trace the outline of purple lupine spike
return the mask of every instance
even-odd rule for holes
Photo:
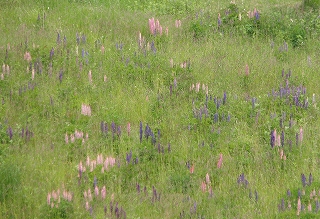
[[[172,95],[173,91],[173,87],[170,83],[169,91],[170,89],[170,97]]]
[[[298,197],[301,197],[301,191],[302,190],[298,189]]]
[[[139,132],[140,144],[142,142],[143,130],[143,125],[141,121],[140,122],[140,127]]]
[[[154,41],[152,41],[151,44],[151,49],[154,53],[155,54],[156,54],[156,50],[157,52]]]
[[[86,42],[86,37],[83,33],[82,38],[81,40],[84,45]]]
[[[104,205],[104,211],[106,217],[107,211],[107,207],[108,206]]]
[[[63,42],[65,46],[67,43],[67,39],[65,35],[64,34]]]
[[[223,105],[226,104],[227,96],[226,92],[224,92],[223,97]]]
[[[221,102],[218,98],[217,101],[216,106],[217,110],[220,108]]]
[[[52,49],[50,51],[50,59],[52,59],[54,55],[54,48],[52,46]]]
[[[290,197],[291,197],[291,192],[289,188],[287,191],[287,196]]]
[[[281,136],[281,145],[283,148],[285,139],[285,134],[283,130],[282,129]]]
[[[61,40],[60,37],[60,33],[58,31],[57,36],[57,44],[60,44]]]
[[[275,144],[276,137],[276,133],[275,130],[271,130],[270,137],[270,143],[272,150],[274,148]]]
[[[140,193],[140,186],[138,182],[136,185],[136,189],[138,193],[139,195]]]
[[[161,151],[161,146],[159,141],[157,145],[158,149],[158,153],[162,152]]]
[[[260,16],[260,14],[258,10],[255,10],[254,12],[255,20],[259,20]]]
[[[118,126],[117,130],[117,134],[119,138],[121,135],[121,126]]]
[[[304,188],[306,185],[307,184],[305,175],[302,173],[301,176],[301,181]]]
[[[171,145],[172,144],[168,143],[168,152],[171,152]]]
[[[187,161],[186,164],[187,168],[190,169],[190,161]]]
[[[127,153],[126,158],[127,163],[129,164],[131,160],[132,156],[132,151],[129,152],[131,153]]]
[[[252,109],[256,108],[255,107],[256,102],[256,98],[254,96],[252,99]]]
[[[101,121],[100,124],[100,128],[102,133],[104,133],[105,127],[105,125],[103,121]]]
[[[289,146],[290,152],[292,148],[292,140],[290,138],[287,142],[287,143]]]
[[[116,125],[113,121],[111,124],[112,133],[115,134],[116,132]]]
[[[63,73],[62,69],[61,71],[60,69],[59,75],[59,79],[60,83],[62,83]]]
[[[243,173],[241,174],[240,175],[237,180],[237,182],[239,185],[244,182],[245,177],[244,179],[244,173]]]
[[[309,180],[308,185],[310,186],[311,185],[313,181],[313,177],[311,173],[309,175]]]
[[[156,139],[153,133],[151,133],[151,138],[152,136],[151,141],[151,142],[154,146],[156,143]]]
[[[281,207],[280,205],[281,211],[283,211],[285,210],[285,202],[283,198],[281,200]]]
[[[150,126],[149,128],[148,124],[146,124],[145,131],[145,137],[148,141],[148,137],[149,137],[151,133],[150,132]]]
[[[97,188],[95,187],[99,184],[98,183],[96,176],[94,176],[93,188]]]
[[[218,113],[215,113],[214,116],[214,123],[217,123],[219,119],[219,117]]]
[[[76,41],[79,46],[80,43],[80,38],[78,33],[76,33]]]
[[[12,128],[9,126],[8,130],[7,128],[7,133],[10,139],[11,140],[12,140],[13,134]]]
[[[82,57],[85,57],[85,51],[82,47],[81,53]]]
[[[110,209],[111,215],[113,212],[113,203],[114,202],[110,201]]]

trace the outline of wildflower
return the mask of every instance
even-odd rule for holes
[[[299,132],[299,141],[302,142],[303,138],[303,131],[302,127],[300,127]]]
[[[302,172],[301,177],[301,179],[303,187],[305,187],[307,183],[306,182],[306,178],[304,174]]]
[[[154,18],[150,18],[152,19],[149,19],[149,29],[151,34],[154,35],[155,35],[155,22]]]
[[[99,195],[99,190],[98,186],[95,186],[95,196],[98,197]]]
[[[52,59],[54,55],[54,48],[52,46],[52,49],[50,51],[50,59]]]
[[[216,167],[220,169],[222,165],[223,160],[223,156],[221,152],[220,155],[217,165],[218,166]]]
[[[62,82],[63,72],[64,71],[60,70],[59,74],[59,78],[60,84]]]
[[[274,148],[276,139],[276,130],[271,130],[270,137],[270,142],[271,148]]]
[[[32,59],[30,53],[28,52],[27,51],[24,55],[24,60],[25,60],[30,63]]]
[[[106,188],[104,185],[103,188],[101,190],[101,198],[104,200],[106,197]]]
[[[140,144],[142,142],[143,130],[143,126],[141,120],[140,123],[140,128],[139,132],[140,136]]]
[[[206,175],[206,184],[209,185],[210,183],[210,178],[208,172]]]
[[[309,180],[308,185],[310,186],[311,185],[313,181],[313,177],[311,173],[309,175]]]
[[[301,210],[302,210],[301,201],[299,196],[297,203],[297,215],[299,215]]]
[[[51,201],[51,193],[49,192],[47,196],[47,204],[50,205]]]
[[[255,7],[254,12],[254,16],[256,20],[259,20],[260,16],[260,13],[259,12]]]
[[[11,127],[9,127],[7,131],[7,133],[9,136],[10,140],[12,140],[13,134],[13,132]]]
[[[222,23],[220,13],[218,15],[218,21],[217,19],[218,25],[218,27],[220,27]]]
[[[249,74],[249,68],[248,64],[246,64],[245,69],[245,75],[248,76]]]
[[[202,180],[201,187],[202,192],[205,192],[206,190],[206,183],[203,181]]]
[[[92,83],[92,74],[91,70],[89,70],[88,75],[89,82]]]
[[[190,168],[190,172],[191,174],[194,173],[194,163]]]

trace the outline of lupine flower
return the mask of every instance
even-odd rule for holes
[[[51,203],[51,193],[49,192],[47,196],[47,204],[50,205]]]
[[[104,200],[106,197],[107,193],[106,186],[103,186],[101,190],[101,198]]]
[[[126,156],[126,160],[128,164],[130,163],[132,156],[132,151],[130,151],[129,155],[127,152]]]
[[[24,55],[24,60],[25,60],[30,63],[32,59],[30,54],[31,53],[27,51]]]
[[[302,173],[301,175],[301,179],[303,187],[307,186],[305,185],[307,184],[305,175]]]
[[[52,59],[54,55],[54,48],[52,46],[52,49],[50,51],[50,59]]]
[[[260,16],[260,13],[259,12],[255,7],[254,12],[254,16],[256,20],[259,20]]]
[[[60,33],[58,31],[57,36],[57,41],[56,39],[58,45],[59,43],[60,45],[61,40],[60,37]]]
[[[88,75],[89,82],[92,83],[92,74],[91,70],[89,70]]]
[[[99,195],[99,190],[98,186],[95,186],[95,196],[98,197]]]
[[[81,110],[81,114],[88,116],[91,116],[91,109],[90,105],[82,104]]]
[[[281,146],[283,147],[284,146],[285,136],[284,132],[282,129],[281,136]]]
[[[7,133],[9,136],[10,140],[12,140],[13,134],[13,132],[11,127],[9,127],[7,131]]]
[[[221,152],[220,155],[218,156],[220,156],[217,164],[217,168],[220,169],[222,165],[223,160],[223,156]]]
[[[206,190],[206,185],[205,181],[202,181],[201,186],[202,193],[203,192],[207,191]]]
[[[271,130],[270,137],[270,142],[271,148],[274,148],[276,139],[276,130]]]
[[[303,131],[302,127],[300,127],[299,132],[299,141],[302,142],[303,138]]]
[[[140,127],[139,132],[140,144],[142,142],[143,130],[143,126],[141,120],[140,122]]]
[[[217,24],[218,22],[218,27],[220,27],[222,23],[220,13],[218,15]]]
[[[308,185],[310,186],[311,185],[313,181],[313,177],[311,173],[309,175],[309,180]]]
[[[96,188],[98,183],[97,180],[96,176],[94,176],[93,188]]]
[[[302,210],[301,202],[300,197],[298,197],[297,206],[297,215],[299,215],[301,210]]]
[[[206,184],[209,185],[211,183],[210,178],[208,172],[206,175]]]
[[[60,84],[62,82],[63,72],[64,71],[60,70],[59,74],[59,78]]]
[[[248,64],[246,64],[245,69],[245,75],[248,76],[249,74],[249,68]]]
[[[194,172],[194,163],[190,168],[190,173],[193,174]]]

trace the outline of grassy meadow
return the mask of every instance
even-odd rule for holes
[[[33,0],[0,1],[0,122],[0,218],[177,218],[320,218],[320,153],[319,144],[320,122],[319,113],[320,21],[319,0],[264,1],[260,0],[212,1],[152,0],[148,1],[112,0]]]

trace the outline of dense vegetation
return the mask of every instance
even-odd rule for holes
[[[112,1],[92,0],[37,0],[32,2],[25,0],[0,2],[0,56],[2,68],[0,74],[0,218],[294,218],[318,218],[320,207],[318,198],[320,194],[319,105],[319,65],[320,27],[319,0],[289,1],[264,1],[254,0],[230,2],[166,0],[133,1],[125,0]]]

